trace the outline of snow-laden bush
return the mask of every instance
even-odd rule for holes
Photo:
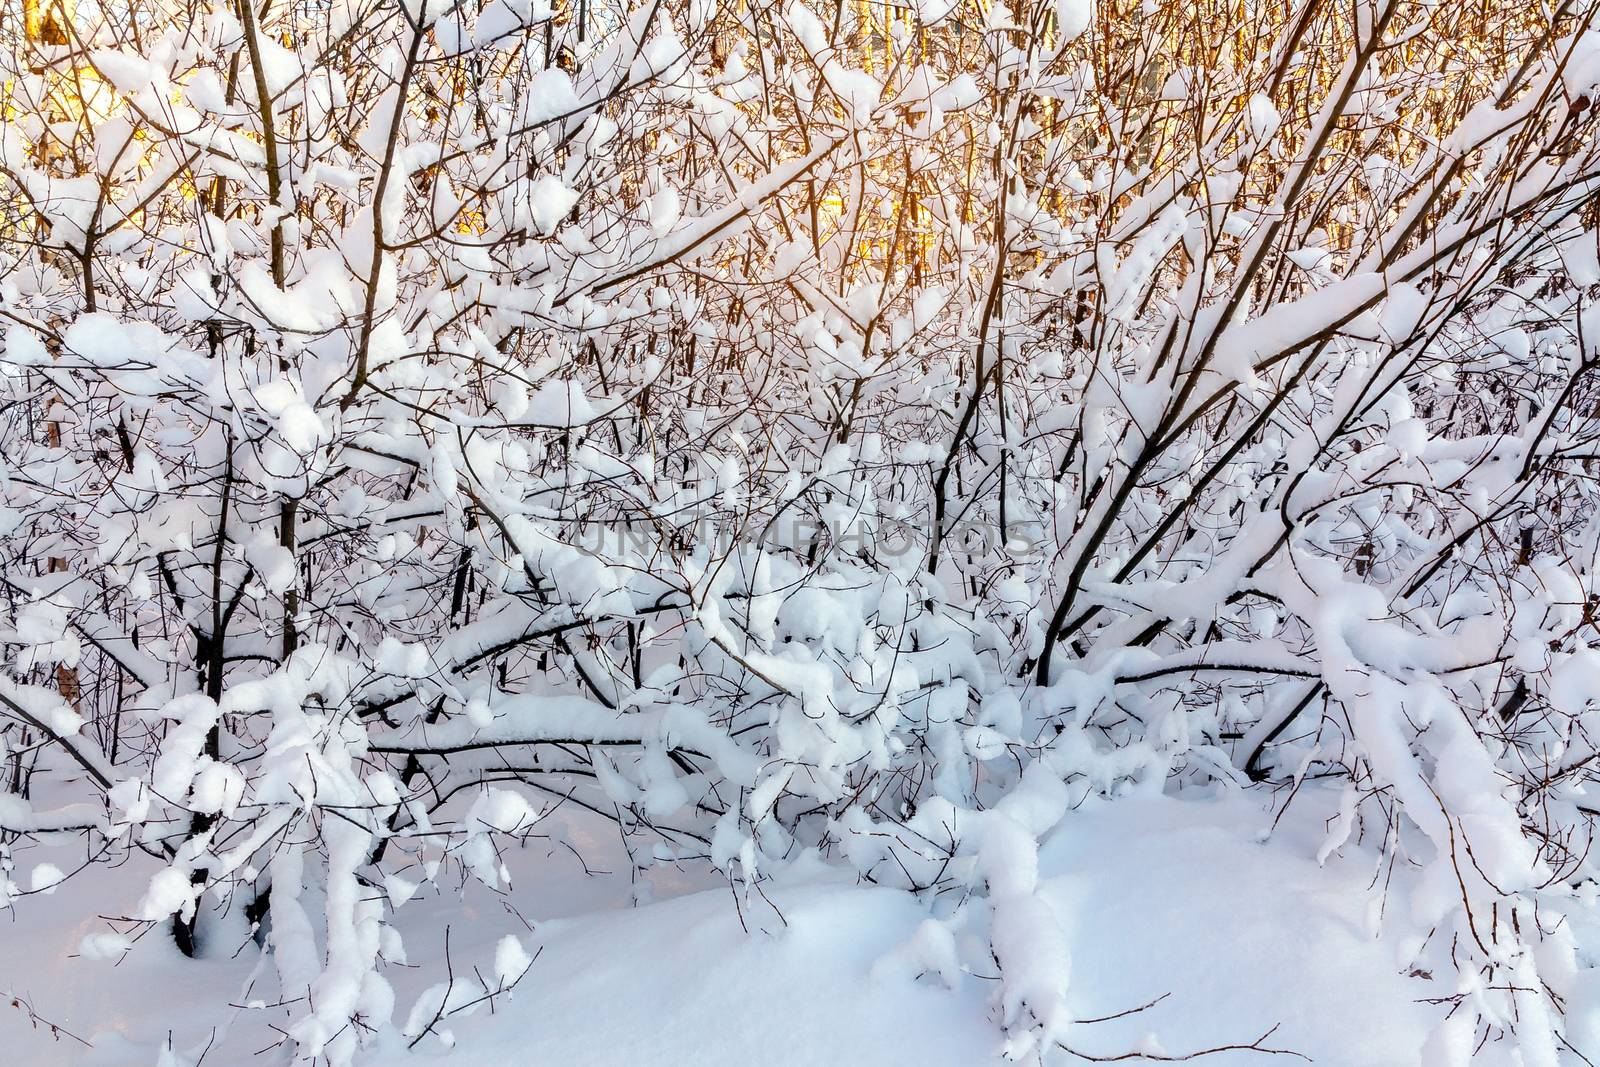
[[[404,952],[388,920],[422,882],[506,881],[501,853],[560,803],[614,818],[642,875],[659,862],[714,865],[742,892],[824,862],[925,897],[931,919],[909,947],[917,973],[999,968],[995,1015],[1018,1059],[1070,1042],[1070,945],[1036,884],[1038,842],[1089,794],[1344,779],[1324,858],[1358,833],[1422,875],[1409,899],[1385,900],[1383,921],[1415,934],[1401,967],[1432,974],[1456,1010],[1433,1044],[1438,1063],[1463,1063],[1481,1040],[1511,1041],[1529,1067],[1557,1064],[1576,956],[1564,915],[1591,871],[1594,698],[1600,697],[1593,480],[1600,416],[1595,114],[1600,42],[1587,6],[1448,5],[1394,0],[1217,6],[1181,2],[946,5],[611,3],[228,5],[131,0],[77,13],[43,4],[0,58],[0,298],[6,675],[0,686],[7,836],[84,832],[101,861],[142,849],[166,864],[116,928],[161,924],[195,953],[217,908],[249,904],[277,968],[298,1054],[342,1065],[380,1031],[419,1037],[453,1005],[448,987],[397,1010],[384,973]],[[528,964],[514,945],[493,970],[507,984]],[[15,908],[51,881],[0,883]]]

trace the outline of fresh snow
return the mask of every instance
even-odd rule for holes
[[[470,1015],[450,1019],[453,1048],[429,1035],[410,1053],[396,1033],[356,1061],[364,1067],[447,1062],[453,1067],[496,1067],[508,1063],[729,1067],[847,1063],[963,1067],[1002,1062],[992,972],[951,967],[926,903],[908,893],[826,877],[747,894],[724,886],[697,889],[687,873],[656,888],[661,900],[632,907],[624,869],[586,877],[569,843],[599,869],[627,860],[597,821],[556,814],[549,835],[508,852],[516,889],[500,894],[474,886],[459,905],[436,893],[406,904],[398,922],[411,966],[440,961],[442,940],[422,940],[433,919],[448,923],[454,968],[515,986]],[[1170,1053],[1252,1040],[1276,1025],[1270,1044],[1340,1067],[1413,1065],[1441,1012],[1422,1003],[1429,986],[1396,967],[1397,939],[1378,918],[1377,852],[1349,845],[1319,868],[1315,855],[1338,796],[1307,787],[1269,836],[1277,807],[1267,793],[1230,794],[1217,799],[1124,799],[1071,811],[1040,849],[1040,896],[1059,920],[1072,956],[1071,975],[1040,973],[1034,980],[1061,983],[1071,1020],[1112,1015],[1162,997],[1153,1008],[1112,1022],[1062,1025],[1058,1037],[1096,1056],[1158,1044]],[[6,914],[0,988],[24,997],[36,1013],[92,1042],[93,1051],[30,1026],[18,1008],[1,1021],[14,1062],[36,1066],[152,1063],[170,1028],[180,1064],[215,1038],[206,1063],[247,1063],[285,1017],[274,1001],[273,971],[236,917],[225,924],[227,940],[201,961],[184,960],[163,937],[146,936],[130,946],[90,913],[127,911],[123,879],[92,875],[68,880],[52,898],[25,897]],[[1220,1067],[1266,1062],[1258,1052],[1224,1052],[1205,1060]],[[396,978],[401,1014],[421,992],[414,979]],[[222,1002],[264,1005],[234,1011]]]
[[[405,0],[392,4],[28,0],[0,26],[0,913],[0,1065],[67,1062],[365,1067],[425,1062],[1243,1062],[1593,1067],[1600,1048],[1600,148],[1600,6],[1392,0],[996,0],[984,2]]]

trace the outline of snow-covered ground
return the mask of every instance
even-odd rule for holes
[[[685,875],[647,887],[655,902],[632,906],[625,859],[601,826],[556,815],[509,865],[519,878],[503,895],[469,885],[464,900],[418,897],[397,913],[412,962],[442,955],[447,921],[452,972],[490,971],[500,939],[513,933],[536,959],[513,993],[446,1021],[453,1045],[430,1033],[411,1050],[396,1031],[367,1060],[382,1067],[437,1062],[469,1067],[530,1063],[607,1065],[892,1064],[962,1067],[1000,1061],[1001,1037],[990,1016],[995,983],[970,964],[951,989],[932,975],[918,977],[901,950],[928,912],[911,894],[820,877],[745,897]],[[1394,936],[1383,928],[1377,854],[1351,843],[1321,867],[1314,861],[1332,798],[1307,790],[1268,836],[1276,810],[1268,793],[1237,794],[1213,800],[1127,799],[1078,811],[1066,819],[1041,850],[1042,887],[1070,935],[1072,1009],[1079,1020],[1113,1015],[1163,997],[1146,1011],[1073,1028],[1065,1040],[1093,1056],[1140,1050],[1175,1055],[1217,1045],[1247,1044],[1276,1026],[1265,1046],[1341,1067],[1412,1065],[1440,1010],[1421,1002],[1438,989],[1401,973]],[[156,931],[117,959],[88,959],[82,941],[109,926],[76,916],[125,912],[144,889],[143,872],[90,870],[46,895],[21,899],[0,927],[0,987],[94,1047],[32,1025],[25,1008],[8,1005],[0,1019],[0,1064],[194,1064],[274,1063],[286,1052],[255,1053],[275,1043],[289,1015],[279,1007],[228,1007],[274,1001],[273,973],[235,916],[218,924],[207,959],[186,961]],[[402,1024],[427,978],[391,967]],[[1297,1061],[1289,1056],[1237,1049],[1204,1058],[1215,1066]],[[69,850],[22,850],[18,869],[44,861],[72,870]],[[174,1056],[160,1052],[175,1019]]]

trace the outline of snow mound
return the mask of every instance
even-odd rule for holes
[[[629,908],[625,862],[601,876],[582,879],[535,843],[507,861],[520,869],[514,893],[494,894],[476,886],[463,903],[442,897],[410,903],[397,915],[413,965],[442,950],[421,935],[445,908],[455,916],[450,952],[457,973],[491,969],[513,933],[534,960],[515,989],[448,1023],[448,1043],[429,1033],[412,1047],[395,1033],[357,1061],[372,1067],[444,1062],[453,1067],[497,1067],[508,1063],[725,1067],[844,1064],[970,1067],[1004,1063],[993,969],[952,972],[948,952],[911,951],[928,940],[929,903],[902,891],[838,882],[782,886],[746,896],[721,887]],[[1336,799],[1307,789],[1268,837],[1275,812],[1269,795],[1250,793],[1214,801],[1130,798],[1070,813],[1040,851],[1040,892],[1061,920],[1073,960],[1065,1044],[1094,1055],[1163,1050],[1167,1055],[1250,1041],[1276,1026],[1268,1045],[1340,1067],[1413,1065],[1437,1015],[1424,982],[1400,974],[1395,947],[1377,923],[1376,853],[1351,843],[1320,868],[1315,858]],[[176,1063],[188,1063],[210,1042],[209,1062],[251,1062],[283,1020],[271,1007],[228,1009],[225,1003],[271,1005],[273,968],[242,935],[243,949],[192,962],[151,937],[124,954],[78,953],[95,924],[65,921],[114,888],[72,878],[57,896],[31,898],[4,935],[0,989],[17,992],[39,1015],[88,1040],[92,1049],[32,1026],[19,1008],[0,1018],[0,1035],[29,1066],[156,1063],[174,1003],[189,1003],[187,1027],[173,1034]],[[1241,1049],[1204,1057],[1210,1067],[1300,1061]],[[391,971],[402,1007],[421,994],[403,968]],[[1158,1000],[1153,1007],[1109,1022],[1084,1022]],[[564,836],[596,847],[582,827],[567,827]],[[1058,1050],[1049,1062],[1084,1062]]]
[[[1377,854],[1352,847],[1320,868],[1314,861],[1334,799],[1314,792],[1297,798],[1270,838],[1262,840],[1276,813],[1264,798],[1252,795],[1199,804],[1163,798],[1125,800],[1071,816],[1041,852],[1045,891],[1067,922],[1075,960],[1074,1007],[1077,1019],[1103,1017],[1166,996],[1146,1013],[1074,1030],[1070,1044],[1092,1054],[1128,1051],[1153,1032],[1169,1054],[1252,1040],[1277,1025],[1269,1044],[1339,1067],[1394,1067],[1418,1063],[1421,1047],[1438,1016],[1418,999],[1437,995],[1437,988],[1399,973],[1395,944],[1377,930]],[[1212,1067],[1296,1060],[1240,1050],[1204,1057]]]

